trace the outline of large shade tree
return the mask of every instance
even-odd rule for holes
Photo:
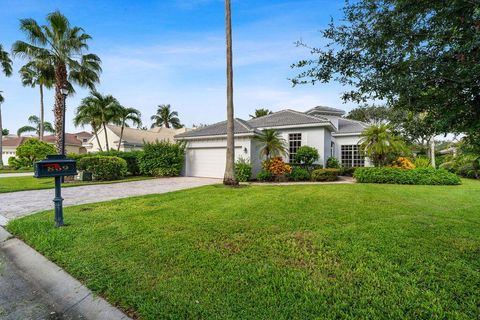
[[[47,24],[41,26],[33,19],[24,19],[20,20],[20,28],[26,36],[27,41],[18,41],[13,44],[12,50],[15,55],[34,61],[38,59],[48,61],[53,65],[55,74],[55,100],[54,109],[57,150],[61,150],[62,141],[63,113],[64,115],[62,88],[67,86],[73,94],[73,84],[77,84],[83,87],[87,87],[93,90],[95,86],[95,83],[99,82],[99,73],[101,72],[100,59],[96,54],[87,53],[88,47],[87,41],[91,39],[90,35],[86,34],[82,28],[75,26],[71,26],[69,21],[63,14],[58,11],[54,11],[46,16]]]
[[[178,117],[178,111],[172,111],[170,104],[161,104],[163,105],[158,105],[156,114],[151,116],[152,123],[151,128],[158,127],[172,128],[178,129],[183,127]]]
[[[44,132],[54,133],[55,131],[51,123],[49,122],[44,121],[42,122],[38,116],[33,115],[28,118],[28,122],[32,125],[28,125],[20,127],[17,131],[17,135],[20,136],[24,133],[27,132],[35,132],[38,136],[40,140],[43,139],[43,134],[41,134],[42,129]]]
[[[48,89],[52,88],[54,83],[55,73],[54,67],[49,60],[43,60],[37,57],[37,59],[30,61],[19,70],[20,75],[24,86],[29,86],[33,88],[38,86],[40,94],[40,106],[39,129],[39,138],[42,139],[45,131],[44,126],[44,88]]]
[[[129,126],[128,123],[131,122],[135,126],[139,127],[142,125],[141,116],[141,112],[137,109],[129,107],[120,106],[117,111],[114,123],[121,126],[121,131],[119,141],[117,148],[118,152],[120,150],[121,144],[123,138],[124,128]]]
[[[6,52],[1,44],[0,45],[0,66],[1,66],[0,70],[4,75],[8,77],[12,74],[12,62],[9,56],[8,52]],[[0,168],[4,167],[3,166],[3,131],[2,118],[1,107],[4,101],[3,93],[4,92],[0,91]]]
[[[324,46],[313,48],[304,43],[298,44],[308,47],[313,57],[299,61],[292,66],[299,69],[300,73],[293,80],[293,84],[327,82],[336,80],[350,88],[343,96],[345,100],[369,102],[379,100],[393,106],[417,113],[425,113],[432,123],[436,125],[435,131],[441,133],[462,132],[472,136],[480,132],[480,42],[479,22],[480,6],[478,1],[467,0],[443,1],[390,0],[359,0],[345,3],[344,17],[338,25],[333,22],[321,33],[328,43]]]

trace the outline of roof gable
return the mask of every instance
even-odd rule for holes
[[[319,117],[288,109],[280,111],[271,114],[249,120],[248,124],[255,128],[266,128],[286,126],[291,126],[309,124],[321,124],[330,122],[327,119]]]

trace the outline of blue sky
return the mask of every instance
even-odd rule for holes
[[[0,0],[0,7],[5,8],[0,11],[0,42],[9,49],[15,40],[25,40],[18,28],[20,18],[33,18],[43,25],[46,13],[58,9],[70,19],[71,24],[83,27],[93,38],[90,43],[90,51],[100,56],[103,70],[100,84],[96,87],[101,93],[115,95],[123,105],[138,108],[146,125],[150,125],[150,117],[155,111],[157,105],[169,103],[179,114],[182,122],[189,127],[193,124],[223,121],[226,117],[224,23],[224,0],[94,1]],[[354,105],[343,103],[340,97],[343,88],[336,83],[293,87],[287,78],[294,76],[296,72],[288,67],[295,61],[309,56],[308,50],[295,47],[294,42],[301,39],[312,45],[321,45],[323,41],[318,31],[329,23],[331,17],[340,19],[343,1],[323,0],[232,0],[232,17],[234,56],[234,100],[236,117],[247,118],[256,108],[265,107],[275,111],[288,107],[302,111],[317,105],[326,105],[350,110]],[[17,73],[24,61],[15,58],[15,75],[10,78],[0,77],[0,90],[4,91],[6,101],[2,106],[4,126],[14,132],[21,126],[27,124],[27,116],[39,113],[39,89],[23,88]],[[67,131],[76,131],[71,120],[81,98],[87,95],[88,91],[77,88],[77,94],[67,100]],[[52,121],[53,91],[47,91],[45,100],[47,120]]]

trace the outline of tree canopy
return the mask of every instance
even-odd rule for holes
[[[292,80],[294,84],[337,81],[352,89],[343,93],[343,99],[358,102],[384,101],[387,105],[419,113],[424,113],[439,133],[461,132],[473,135],[480,131],[480,2],[472,0],[438,1],[394,0],[360,0],[353,3],[347,2],[344,8],[344,18],[340,24],[331,23],[321,34],[329,41],[324,47],[316,48],[300,42],[298,46],[305,46],[309,48],[313,57],[299,61],[292,66],[299,69],[299,74]]]

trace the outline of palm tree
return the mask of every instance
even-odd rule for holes
[[[58,11],[54,11],[46,16],[47,24],[41,26],[33,19],[24,19],[20,20],[20,29],[26,36],[29,42],[18,41],[13,44],[12,50],[14,54],[21,57],[30,59],[32,61],[39,59],[43,61],[48,61],[54,66],[55,76],[55,99],[54,110],[57,148],[60,152],[62,143],[62,133],[64,109],[64,98],[61,92],[62,87],[69,87],[70,93],[74,92],[72,83],[95,90],[95,83],[99,82],[99,74],[101,70],[99,57],[93,54],[87,54],[84,52],[88,50],[87,40],[91,39],[91,35],[86,34],[82,28],[75,26],[71,26],[68,20],[63,14]]]
[[[53,65],[50,64],[49,61],[45,61],[40,59],[36,59],[29,62],[25,65],[19,70],[22,80],[22,84],[25,86],[29,86],[33,88],[38,85],[40,93],[40,108],[39,131],[39,138],[43,140],[44,130],[44,95],[43,91],[44,87],[48,89],[52,88],[54,83],[55,75],[55,71]]]
[[[157,106],[157,111],[155,115],[151,116],[152,123],[151,128],[158,127],[163,127],[170,128],[171,126],[176,129],[182,128],[183,127],[180,122],[177,111],[171,111],[171,107],[170,104],[166,104]]]
[[[387,165],[389,158],[400,154],[405,150],[405,146],[401,138],[392,133],[389,126],[385,124],[378,125],[373,125],[364,130],[361,135],[360,148],[364,154],[370,158],[376,167]]]
[[[1,70],[5,76],[9,77],[12,73],[12,62],[10,58],[8,53],[4,50],[2,45],[0,43],[0,60]],[[1,106],[4,101],[4,99],[3,94],[2,96],[3,91],[0,91],[0,168],[3,168],[3,132],[2,121]]]
[[[86,125],[90,125],[96,138],[97,143],[101,151],[103,151],[98,134],[98,131],[101,127],[101,117],[98,108],[93,104],[91,100],[87,100],[84,98],[81,102],[81,104],[77,107],[73,121],[76,127],[80,126],[83,127]]]
[[[131,121],[134,126],[140,127],[142,124],[140,111],[134,108],[130,108],[121,106],[118,111],[116,115],[116,123],[120,125],[121,125],[121,129],[120,138],[117,149],[117,151],[119,151],[123,137],[124,128],[128,126],[127,121]]]
[[[103,128],[106,146],[106,151],[110,150],[109,146],[107,130],[106,126],[110,123],[116,121],[118,118],[119,111],[121,106],[116,98],[111,95],[104,95],[93,90],[88,97],[82,99],[80,106],[77,108],[74,123],[82,124],[88,123],[92,124],[92,128],[97,136],[97,130],[100,125]],[[89,120],[84,117],[90,116]]]
[[[268,115],[274,113],[268,109],[265,108],[255,109],[255,114],[253,115],[249,115],[252,119],[257,118]]]
[[[17,134],[20,137],[22,133],[29,132],[35,132],[38,136],[40,140],[44,138],[41,135],[41,131],[43,126],[43,130],[50,133],[54,133],[55,131],[51,123],[47,122],[46,121],[42,123],[42,122],[37,116],[33,115],[28,118],[28,122],[34,126],[27,125],[22,127],[18,129]]]
[[[271,156],[282,155],[287,155],[286,143],[285,139],[282,138],[281,134],[277,131],[273,129],[265,129],[261,134],[254,137],[254,140],[258,141],[261,145],[260,151],[268,160]]]
[[[225,0],[225,16],[226,38],[226,62],[227,90],[227,133],[226,164],[223,182],[226,185],[237,185],[238,183],[236,180],[234,171],[235,159],[234,134],[234,115],[233,92],[233,65],[232,40],[231,17],[231,9],[230,0]]]

